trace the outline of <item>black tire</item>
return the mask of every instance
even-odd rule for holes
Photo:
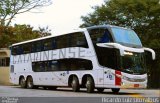
[[[52,87],[48,87],[48,89],[52,90],[56,90],[58,88],[54,86],[50,86]]]
[[[34,89],[39,89],[39,86],[33,86]]]
[[[89,93],[95,92],[94,91],[94,86],[95,88],[94,81],[92,78],[93,77],[88,76],[90,77],[87,77],[86,86],[88,94]]]
[[[104,91],[104,88],[97,88],[97,90],[100,94],[101,93]]]
[[[46,90],[49,88],[46,86],[44,86],[43,89]]]
[[[27,88],[29,89],[33,89],[34,87],[34,85],[32,77],[28,77],[27,80]]]
[[[74,76],[71,83],[72,90],[75,92],[78,92],[80,89],[78,78]]]
[[[25,77],[21,77],[19,83],[20,81],[19,85],[20,83],[21,88],[26,88],[26,82],[24,78]]]
[[[112,88],[112,92],[116,94],[119,93],[120,89],[121,88]]]

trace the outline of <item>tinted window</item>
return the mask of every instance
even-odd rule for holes
[[[44,62],[36,62],[32,63],[32,65],[33,71],[38,72],[44,72],[45,71]]]
[[[34,43],[35,47],[35,52],[39,52],[43,49],[42,42],[43,41],[38,41]]]
[[[87,40],[86,39],[85,35],[81,32],[76,32],[78,33],[73,33],[68,36],[70,36],[69,39],[69,46],[72,47],[83,47],[88,48]]]
[[[56,37],[56,41],[57,49],[66,48],[68,47],[68,35],[64,35]]]
[[[13,46],[11,52],[12,55],[17,55],[17,52],[18,46]]]
[[[113,40],[111,36],[111,35],[107,29],[92,29],[94,30],[90,30],[89,33],[91,37],[92,41],[94,44],[99,43],[103,43],[112,42]]]
[[[39,52],[47,50],[62,49],[62,48],[75,47],[81,47],[88,48],[88,46],[86,38],[84,34],[85,33],[79,32],[75,33],[73,33],[60,36],[59,36],[52,38],[36,41],[28,43],[23,44],[18,46],[13,46],[12,49],[12,55],[17,55],[29,53]]]
[[[52,48],[52,39],[47,39],[43,40],[43,50],[51,50]]]
[[[50,61],[52,60],[48,61],[38,62],[34,62],[32,63],[32,67],[33,71],[37,72],[41,72],[54,71],[65,71],[72,70],[70,71],[75,70],[91,70],[93,67],[92,62],[90,60],[82,59],[75,59],[71,58],[73,59],[64,59],[56,60]]]
[[[31,43],[26,43],[28,44],[25,44],[21,47],[23,47],[23,52],[24,54],[32,52],[31,51]]]
[[[98,29],[93,29],[89,31],[93,44],[95,49],[99,64],[102,66],[114,69],[119,69],[120,65],[119,67],[119,59],[116,57],[120,57],[118,56],[119,52],[118,49],[113,48],[109,48],[101,47],[97,46],[96,43],[102,43],[113,42],[113,37],[112,39],[111,35],[107,29],[100,28]]]
[[[57,71],[59,67],[59,63],[56,61],[42,61],[44,62],[40,61],[42,62],[33,62],[32,64],[32,68],[34,72],[42,72],[53,71]]]
[[[57,71],[59,69],[59,65],[58,61],[48,61],[49,63],[48,67],[48,71]]]
[[[118,57],[120,56],[119,55],[119,51],[116,49],[110,48],[96,47],[95,47],[98,59],[100,65],[106,67],[114,69],[119,69],[120,67],[120,63],[119,65],[120,61]]]
[[[23,48],[20,44],[19,46],[13,46],[11,52],[12,55],[20,55],[24,53]]]
[[[52,48],[55,49],[57,48],[57,45],[56,38],[52,38]]]
[[[20,55],[24,53],[24,51],[22,45],[19,45],[17,49],[17,54]]]
[[[92,63],[90,60],[82,59],[69,59],[63,62],[66,63],[67,66],[69,70],[91,70],[93,68]],[[69,65],[67,65],[67,64],[68,64]]]
[[[34,41],[31,46],[32,50],[31,48],[32,53],[35,52],[36,52],[36,43]]]

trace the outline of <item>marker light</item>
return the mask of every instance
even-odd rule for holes
[[[131,52],[126,52],[125,50],[124,55],[133,55],[133,53]]]

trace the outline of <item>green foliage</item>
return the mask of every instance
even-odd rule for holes
[[[37,9],[44,6],[49,5],[51,4],[51,0],[1,0],[0,3],[0,25],[7,26],[9,26],[11,22],[16,15],[26,12],[31,11],[33,9],[37,8]]]
[[[43,37],[51,35],[50,31],[51,33],[51,31],[48,26],[47,27],[43,28],[45,27],[39,27],[39,31],[38,31],[41,37]]]
[[[14,33],[12,34],[14,34],[14,38],[15,40],[14,41],[20,42],[26,40],[37,38],[39,37],[39,34],[35,31],[32,29],[34,28],[29,25],[15,25],[14,29]]]
[[[103,5],[94,7],[93,6],[94,12],[87,15],[88,16],[83,16],[81,17],[84,23],[80,26],[82,27],[86,27],[87,26],[108,24],[120,26],[127,27],[134,29],[138,34],[142,41],[145,47],[146,46],[156,48],[160,47],[160,29],[159,31],[160,25],[160,5],[159,0],[112,0],[108,1],[105,1],[105,3]]]
[[[42,28],[38,30],[34,30],[32,29],[34,28],[29,25],[15,25],[14,27],[10,26],[8,27],[4,26],[0,26],[0,48],[5,48],[10,46],[11,44],[24,41],[33,39],[46,36],[51,35],[50,30],[49,31],[47,26],[47,29],[45,28],[40,27]]]
[[[160,73],[160,0],[106,0],[101,6],[97,6],[93,7],[94,10],[95,11],[85,16],[83,16],[81,17],[83,22],[85,22],[79,27],[85,27],[89,26],[98,25],[108,24],[126,27],[133,29],[134,29],[140,38],[144,46],[149,47],[154,49],[156,53],[156,61],[151,62],[147,64],[151,75],[151,79],[148,81],[154,81],[154,82],[156,85],[153,87],[160,88],[160,85],[158,85],[157,86],[156,81],[153,80],[160,80],[160,77],[155,73]],[[152,84],[154,83],[151,83],[152,87],[153,86]]]
[[[160,29],[159,31],[160,25],[160,1],[158,0],[112,0],[108,1],[104,1],[106,2],[103,5],[94,7],[92,8],[95,10],[94,12],[89,14],[86,16],[82,16],[82,19],[84,23],[80,26],[83,27],[95,25],[99,25],[108,24],[120,26],[127,27],[134,29],[137,33],[141,39],[144,46],[150,47],[153,48],[160,48]]]

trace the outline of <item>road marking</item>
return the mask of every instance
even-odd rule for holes
[[[131,94],[133,95],[129,95],[132,97],[141,99],[146,101],[146,103],[154,103],[151,101],[147,98],[146,98],[143,96],[139,94]]]
[[[138,94],[133,94],[129,96],[132,96],[130,97],[140,98],[144,98],[142,95]]]
[[[160,95],[160,90],[154,92],[159,95],[158,96]]]

